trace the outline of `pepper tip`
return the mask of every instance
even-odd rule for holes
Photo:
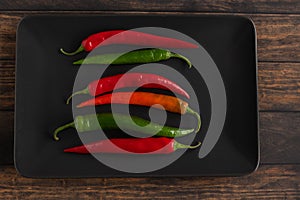
[[[186,57],[182,55],[176,53],[172,53],[172,57],[178,58],[183,60],[184,61],[188,64],[189,70],[192,66],[192,64],[190,60]]]

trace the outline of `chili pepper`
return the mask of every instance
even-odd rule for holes
[[[141,154],[169,154],[174,152],[178,149],[194,149],[200,146],[201,144],[200,142],[194,146],[185,145],[178,142],[171,138],[159,137],[161,138],[119,138],[107,140],[102,140],[88,144],[74,147],[65,149],[64,152],[83,154],[96,153],[109,153],[128,154],[132,153]]]
[[[114,121],[117,120],[121,127],[126,130],[130,131],[134,131],[146,134],[151,134],[156,133],[156,136],[175,137],[181,137],[192,133],[195,129],[181,129],[173,127],[165,126],[156,123],[150,122],[141,118],[135,116],[131,116],[120,114],[102,113],[100,114],[93,114],[81,116],[77,116],[73,122],[64,125],[57,128],[54,132],[53,136],[55,140],[59,140],[58,133],[68,128],[76,128],[79,133],[83,132],[99,130],[107,130],[118,129],[118,124]]]
[[[60,50],[63,54],[68,55],[74,55],[80,52],[85,51],[91,51],[97,47],[101,44],[102,46],[106,45],[115,44],[124,44],[144,46],[162,47],[169,48],[199,48],[196,44],[172,38],[165,37],[141,32],[129,30],[114,30],[110,31],[106,31],[93,34],[84,40],[82,42],[79,48],[75,51],[71,53],[66,52],[61,48]],[[107,39],[115,35],[118,35],[112,39],[108,40]]]
[[[143,50],[139,50],[133,51],[123,54],[124,53],[107,54],[94,56],[83,59],[73,62],[73,64],[129,64],[146,63],[157,62],[170,59],[171,58],[178,58],[184,60],[188,65],[190,69],[192,65],[190,61],[185,57],[179,54],[175,53],[172,52],[168,50],[158,49],[145,49]]]
[[[165,110],[176,113],[183,114],[188,113],[192,114],[197,118],[198,122],[196,133],[200,130],[201,123],[201,119],[199,114],[193,110],[188,106],[188,103],[178,98],[171,96],[146,92],[115,92],[117,93],[108,94],[96,97],[96,98],[88,100],[77,105],[78,108],[89,106],[97,105],[112,104],[130,104],[144,106],[152,106],[161,109],[163,108],[160,106],[163,106]]]
[[[118,89],[128,87],[140,87],[147,88],[166,89],[170,90],[175,93],[182,95],[189,99],[190,97],[188,93],[175,83],[165,77],[154,74],[140,73],[127,73],[125,74],[120,74],[113,76],[103,78],[94,81],[89,84],[87,88],[76,92],[70,96],[67,100],[67,104],[69,104],[71,98],[78,94],[89,94],[92,96],[97,96],[107,92],[113,91],[114,89]]]

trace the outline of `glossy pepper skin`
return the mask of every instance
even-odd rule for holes
[[[107,140],[103,140],[84,145],[70,148],[64,150],[64,152],[73,153],[83,154],[96,153],[106,153],[129,154],[133,153],[138,154],[169,154],[174,152],[178,149],[187,149],[185,148],[194,149],[200,147],[201,142],[194,146],[185,145],[177,142],[174,139],[162,137],[160,138],[120,138]]]
[[[110,104],[128,104],[144,106],[148,107],[152,106],[159,109],[164,109],[171,112],[182,114],[189,113],[193,115],[197,118],[198,124],[196,130],[197,133],[200,129],[201,123],[201,119],[199,114],[193,110],[188,106],[188,103],[178,98],[171,96],[146,92],[116,92],[112,93],[96,97],[96,98],[88,100],[77,105],[78,108],[89,106],[101,105]]]
[[[195,129],[181,129],[173,127],[163,126],[159,124],[151,122],[135,116],[131,116],[120,114],[103,113],[99,114],[94,114],[82,116],[77,116],[73,122],[69,123],[57,128],[54,133],[53,136],[55,140],[59,140],[58,133],[68,128],[76,128],[79,133],[83,132],[99,130],[99,124],[103,130],[109,130],[118,129],[118,126],[115,120],[119,122],[123,129],[130,131],[134,131],[139,132],[145,134],[150,134],[157,133],[156,136],[172,137],[181,137],[192,133]]]
[[[96,96],[100,95],[104,93],[110,92],[116,89],[135,87],[149,88],[162,89],[169,90],[173,92],[183,96],[189,99],[190,97],[188,93],[178,85],[165,77],[154,74],[144,73],[127,73],[125,74],[120,74],[112,76],[102,78],[94,81],[89,84],[88,87],[82,90],[78,91],[73,94],[68,98],[67,103],[68,104],[73,96],[80,94],[89,94],[92,96]]]
[[[130,51],[132,52],[124,53],[105,54],[101,55],[93,56],[73,62],[73,64],[133,64],[148,63],[157,62],[170,59],[171,58],[177,58],[181,59],[187,63],[190,69],[192,65],[190,61],[185,57],[179,54],[175,53],[172,52],[168,50],[158,49],[141,49],[143,50]]]
[[[84,40],[82,42],[79,48],[75,51],[71,53],[66,52],[61,48],[60,50],[63,54],[68,55],[74,55],[80,52],[85,51],[89,52],[101,45],[101,46],[115,44],[125,44],[143,46],[147,46],[167,48],[198,48],[198,45],[188,42],[187,42],[173,38],[164,37],[146,33],[136,31],[126,30],[112,30],[110,31],[106,31],[93,34]],[[109,40],[106,39],[116,35],[117,36]]]

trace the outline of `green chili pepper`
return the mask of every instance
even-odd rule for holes
[[[121,127],[129,131],[134,131],[146,134],[150,134],[157,133],[156,136],[172,137],[181,137],[192,133],[195,129],[182,129],[173,127],[163,126],[159,124],[151,122],[135,116],[131,116],[120,114],[103,113],[99,114],[94,114],[82,116],[77,116],[73,122],[64,125],[59,127],[55,131],[53,136],[55,140],[59,140],[58,136],[57,136],[59,132],[68,128],[76,128],[78,132],[95,131],[100,129],[99,124],[102,130],[107,130],[118,129],[118,124],[114,121],[117,120]]]
[[[148,63],[161,61],[170,59],[171,58],[178,58],[184,60],[188,65],[190,69],[192,65],[190,61],[185,57],[179,54],[168,51],[170,50],[156,49],[142,49],[144,50],[139,50],[133,51],[123,54],[124,53],[106,54],[94,56],[93,56],[73,62],[73,64],[131,64]]]

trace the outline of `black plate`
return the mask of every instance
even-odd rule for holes
[[[231,16],[110,16],[37,16],[24,18],[19,25],[17,35],[16,107],[15,112],[15,165],[20,174],[29,177],[104,177],[127,176],[210,176],[243,175],[254,171],[258,167],[259,157],[257,96],[256,36],[254,24],[248,19],[241,17]],[[110,168],[102,164],[90,155],[78,155],[62,153],[64,148],[82,144],[75,130],[66,130],[59,142],[53,141],[51,133],[56,127],[73,119],[71,106],[65,104],[65,100],[72,91],[74,81],[78,68],[72,65],[72,61],[85,56],[85,53],[72,57],[67,57],[58,52],[60,47],[70,50],[75,49],[84,38],[93,33],[107,30],[140,28],[138,27],[162,27],[172,29],[188,35],[199,43],[209,54],[217,66],[223,79],[226,91],[227,101],[227,112],[225,124],[221,135],[213,150],[203,159],[198,159],[198,150],[192,151],[186,151],[182,157],[170,165],[162,169],[147,173],[125,173]],[[202,141],[210,124],[211,110],[211,102],[208,90],[200,74],[193,68],[189,70],[179,60],[173,59],[162,63],[173,67],[187,78],[195,91],[199,100],[199,105],[191,100],[191,107],[199,106],[203,122],[202,128],[195,140]],[[122,73],[134,66],[129,65],[124,67],[115,67],[105,71],[105,76]],[[132,107],[131,111],[136,115],[147,118],[147,109],[140,107]],[[178,116],[169,113],[167,125],[176,125]],[[193,124],[193,119],[186,116],[187,125]],[[110,108],[104,106],[98,111],[106,111]]]

